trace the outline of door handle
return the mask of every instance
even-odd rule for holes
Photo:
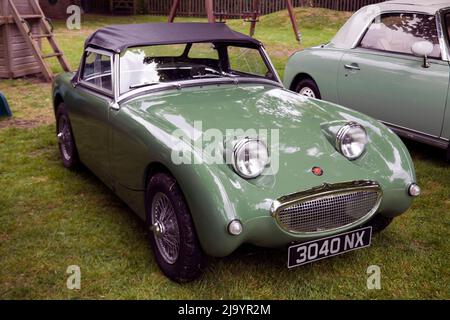
[[[351,63],[353,64],[348,64],[344,65],[345,69],[357,71],[361,70],[360,69],[359,65],[355,63]]]

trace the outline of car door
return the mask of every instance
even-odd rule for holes
[[[81,161],[106,183],[110,183],[109,157],[110,131],[109,117],[110,105],[113,100],[112,57],[111,53],[89,49],[85,53],[79,80],[74,90],[71,100],[72,109],[70,107],[69,114],[75,140]]]
[[[360,111],[391,125],[400,130],[408,129],[417,134],[424,134],[425,136],[440,137],[447,98],[449,79],[449,67],[448,62],[442,59],[441,44],[438,34],[436,20],[434,16],[416,13],[383,13],[368,28],[357,47],[348,51],[342,58],[338,78],[338,92],[340,104]],[[416,41],[431,41],[435,50],[429,55],[430,68],[423,68],[423,58],[417,57],[412,54],[411,47]]]

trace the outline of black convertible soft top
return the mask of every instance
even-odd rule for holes
[[[222,23],[147,23],[145,24],[111,25],[100,29],[95,32],[86,40],[85,47],[93,47],[113,51],[119,53],[130,47],[171,44],[212,42],[232,42],[249,43],[258,46],[262,45],[259,41],[253,38],[238,32],[234,31]]]

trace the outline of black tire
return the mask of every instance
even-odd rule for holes
[[[63,164],[67,168],[71,169],[75,168],[79,164],[79,160],[77,148],[74,139],[71,125],[68,114],[65,107],[64,103],[61,103],[57,109],[56,115],[57,135],[60,154]]]
[[[379,233],[385,229],[392,223],[393,219],[393,218],[386,217],[380,214],[377,214],[377,215],[364,225],[364,227],[368,227],[371,226],[372,228],[372,232],[375,233]]]
[[[450,146],[449,144],[447,151],[446,159],[448,163],[449,161],[450,163]]]
[[[311,90],[311,94],[304,94],[304,95],[312,98],[321,99],[321,96],[320,91],[317,85],[313,79],[307,78],[303,78],[295,87],[295,92],[299,93],[303,90],[307,89]]]
[[[205,256],[200,246],[190,212],[181,190],[176,181],[172,176],[166,173],[158,173],[150,178],[146,192],[146,197],[147,225],[149,232],[149,242],[152,248],[157,263],[162,272],[170,279],[176,282],[182,283],[192,281],[196,279],[202,275],[205,265]],[[163,242],[161,234],[156,232],[155,225],[159,220],[154,218],[159,210],[157,202],[162,199],[168,200],[173,209],[174,215],[170,213],[170,210],[166,210],[164,216],[166,223],[160,223],[159,226],[163,225],[164,227],[157,230],[165,230],[164,234],[169,235],[171,241],[170,244],[174,243],[173,235],[178,233],[179,249],[175,260],[174,255],[167,254],[167,250],[163,247]],[[172,218],[168,222],[166,216],[175,216],[177,226],[175,227]],[[156,234],[160,235],[159,239]]]

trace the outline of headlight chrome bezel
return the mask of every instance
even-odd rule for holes
[[[339,129],[336,135],[336,139],[335,144],[337,150],[345,157],[349,160],[351,161],[359,159],[365,152],[368,141],[367,131],[366,131],[365,127],[360,124],[356,122],[349,122],[343,126]],[[353,155],[354,156],[347,154],[343,148],[344,139],[349,133],[350,135],[351,130],[356,130],[354,129],[358,129],[363,132],[365,137],[363,146],[360,153]]]
[[[263,140],[256,138],[251,138],[247,137],[240,140],[234,145],[232,157],[232,165],[235,172],[240,176],[245,179],[253,179],[259,177],[264,171],[267,166],[270,162],[269,156],[269,152],[266,144]],[[248,174],[244,172],[239,168],[238,163],[238,159],[240,152],[242,152],[249,143],[256,143],[262,145],[259,147],[266,151],[267,155],[267,160],[265,164],[256,172],[252,174]]]

